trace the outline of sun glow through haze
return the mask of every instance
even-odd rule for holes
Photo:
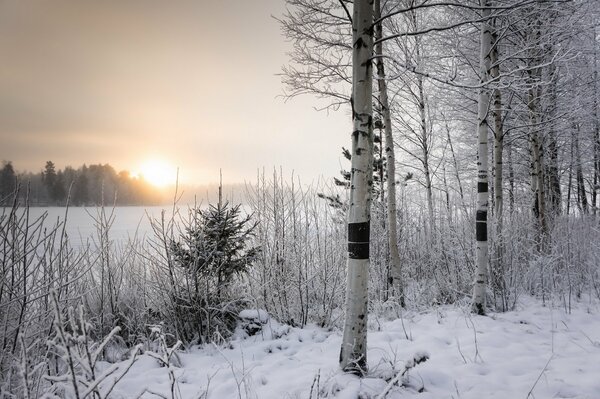
[[[342,160],[339,155],[351,129],[349,110],[327,113],[313,111],[328,104],[306,95],[284,103],[281,68],[290,61],[286,53],[294,47],[281,34],[281,26],[273,16],[282,17],[287,3],[280,0],[247,1],[141,0],[100,1],[62,0],[30,0],[26,1],[0,1],[0,160],[11,161],[18,172],[37,171],[50,159],[59,167],[110,163],[117,171],[126,170],[143,175],[155,185],[165,184],[164,167],[141,168],[144,161],[158,159],[179,167],[182,186],[218,182],[220,169],[227,184],[255,180],[257,170],[283,167],[286,174],[292,171],[306,181],[338,174]],[[265,51],[256,52],[256,43],[261,43]],[[174,168],[166,167],[172,176]]]
[[[154,160],[149,160],[143,163],[139,170],[135,175],[142,178],[157,187],[164,187],[168,185],[175,184],[177,176],[177,171],[175,167],[162,160],[152,159]]]

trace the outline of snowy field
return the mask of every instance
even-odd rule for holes
[[[402,318],[392,321],[370,320],[369,355],[370,378],[362,379],[338,373],[337,363],[342,333],[313,327],[303,329],[289,328],[269,319],[262,332],[252,337],[238,337],[228,346],[212,346],[192,349],[180,355],[181,367],[170,366],[176,379],[174,389],[176,398],[250,398],[269,399],[334,397],[339,398],[404,398],[413,397],[425,399],[540,398],[600,398],[600,380],[598,372],[600,361],[600,307],[596,304],[576,303],[570,314],[559,304],[544,307],[539,301],[527,298],[520,301],[517,312],[491,314],[487,317],[475,316],[457,307],[444,307],[424,313],[406,312]],[[155,359],[143,354],[116,388],[114,397],[129,398],[172,397],[168,369],[160,366]],[[388,386],[388,381],[417,354],[424,352],[430,355],[429,360],[410,369],[399,385]],[[378,396],[387,389],[387,396]]]

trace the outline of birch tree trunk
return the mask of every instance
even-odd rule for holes
[[[432,238],[435,224],[434,217],[434,212],[432,188],[431,170],[430,163],[430,148],[431,141],[428,132],[426,102],[423,75],[416,75],[418,93],[416,99],[418,104],[420,123],[420,133],[421,137],[419,138],[422,149],[423,156],[422,161],[426,192],[427,205],[429,220],[429,232]],[[421,38],[417,35],[415,38],[415,45],[414,49],[415,55],[415,67],[419,67],[422,61],[421,56]],[[410,14],[414,31],[419,31],[419,25],[416,11],[412,10]]]
[[[543,244],[547,232],[544,185],[543,170],[543,152],[542,143],[539,134],[539,120],[537,115],[539,107],[538,102],[539,97],[537,88],[533,88],[529,90],[529,104],[528,104],[530,116],[530,137],[532,156],[531,181],[531,185],[534,196],[534,213],[537,218],[540,237],[538,238],[540,249],[543,248]]]
[[[367,289],[369,264],[370,218],[372,179],[373,144],[372,109],[372,66],[371,59],[373,51],[373,0],[355,0],[353,14],[353,45],[352,68],[353,72],[352,103],[352,116],[353,120],[350,201],[348,213],[348,269],[346,299],[346,317],[340,355],[340,366],[344,371],[363,376],[367,369]]]
[[[533,210],[538,222],[539,235],[538,240],[538,246],[541,251],[544,247],[544,243],[548,232],[545,204],[544,166],[543,147],[542,140],[539,133],[539,102],[540,98],[539,73],[538,68],[533,68],[530,72],[530,87],[528,97],[528,108],[530,123],[530,127],[531,165],[531,186],[534,197],[534,205]]]
[[[584,214],[589,214],[587,195],[585,187],[585,181],[583,175],[581,155],[579,139],[580,127],[577,123],[575,126],[574,145],[575,152],[576,172],[577,195],[578,203],[578,207],[580,211]]]
[[[568,169],[569,170],[568,179],[566,206],[566,215],[568,216],[570,213],[571,198],[572,184],[574,164],[574,159],[573,161],[574,153],[574,142],[575,141],[571,140],[570,151],[570,165]]]
[[[487,228],[488,200],[488,125],[487,118],[490,95],[488,89],[484,86],[488,80],[491,62],[490,57],[492,42],[491,27],[489,22],[490,12],[488,0],[479,0],[482,8],[482,18],[480,38],[480,80],[481,86],[478,101],[478,165],[476,227],[476,253],[477,265],[473,293],[472,311],[481,315],[485,314],[486,300],[486,289],[488,254]]]
[[[423,155],[423,159],[422,159],[426,191],[427,205],[429,220],[429,232],[432,238],[435,224],[434,215],[432,188],[431,171],[429,159],[430,151],[430,142],[428,134],[426,117],[425,98],[423,83],[423,78],[419,75],[417,78],[420,123],[421,135],[421,140]],[[419,57],[419,44],[417,44],[417,57]],[[419,62],[419,58],[417,58],[417,65]]]
[[[511,215],[514,213],[515,201],[515,173],[513,164],[512,145],[509,141],[506,146],[507,148],[508,176],[508,183],[509,205],[509,211]]]
[[[532,46],[531,50],[531,54],[528,61],[528,100],[527,105],[529,114],[531,158],[531,186],[534,198],[534,203],[533,210],[538,222],[538,248],[541,252],[545,246],[546,237],[548,233],[545,202],[544,163],[543,137],[540,137],[540,128],[541,72],[541,64],[543,53],[541,46],[541,27],[542,23],[539,17],[535,23],[536,27],[531,34],[532,38],[530,42]]]
[[[508,305],[506,287],[504,283],[505,274],[504,267],[503,213],[503,205],[504,201],[503,190],[503,159],[504,133],[502,115],[502,99],[500,90],[496,87],[493,91],[494,142],[494,207],[496,223],[496,229],[495,258],[493,262],[492,279],[495,292],[499,292],[501,296],[502,311],[508,310]],[[500,74],[498,60],[498,39],[495,29],[492,35],[493,44],[491,51],[491,62],[490,77],[497,80]]]
[[[500,90],[494,87],[493,96],[494,136],[494,167],[495,173],[494,177],[495,213],[497,220],[497,224],[496,229],[501,236],[502,227],[503,207],[503,146],[504,134],[502,116],[502,99]],[[499,78],[498,52],[497,47],[497,36],[494,32],[492,35],[493,44],[491,52],[491,68],[490,72],[491,78],[495,79]]]
[[[550,81],[548,85],[548,109],[546,113],[548,118],[550,119],[549,126],[547,133],[548,151],[548,159],[546,169],[548,192],[548,213],[551,223],[561,212],[561,191],[559,170],[558,157],[558,148],[556,128],[557,110],[557,91],[558,71],[555,63],[551,63],[548,68]],[[556,52],[549,45],[546,53],[552,55]]]
[[[592,198],[592,204],[593,214],[597,215],[597,199],[600,182],[600,116],[598,110],[599,103],[598,94],[598,59],[596,39],[596,27],[593,30],[593,44],[594,48],[593,53],[593,63],[594,67],[593,78],[593,106],[594,134],[593,159],[594,159],[593,187]]]
[[[468,215],[467,207],[464,196],[464,192],[460,175],[459,171],[459,167],[458,163],[454,149],[450,133],[450,128],[446,123],[447,140],[452,157],[456,181],[458,186],[458,190],[461,202],[461,207],[464,215]]]
[[[395,152],[393,139],[391,115],[389,104],[387,83],[385,79],[385,69],[383,57],[383,43],[379,42],[375,46],[376,64],[378,84],[379,98],[383,118],[384,130],[384,141],[386,158],[387,196],[387,207],[388,235],[391,266],[391,279],[393,292],[398,298],[402,307],[405,305],[401,266],[397,238],[397,215],[396,192]],[[374,19],[377,20],[381,18],[381,7],[380,0],[375,0],[374,5]],[[375,36],[378,40],[383,37],[383,26],[381,22],[375,26]]]

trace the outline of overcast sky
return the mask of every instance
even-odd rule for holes
[[[11,160],[18,171],[40,171],[47,160],[53,160],[60,169],[67,165],[77,167],[84,163],[110,163],[117,169],[134,171],[146,160],[158,158],[178,166],[183,182],[201,184],[217,180],[220,167],[227,182],[254,178],[258,167],[283,166],[286,171],[294,170],[306,182],[320,175],[333,177],[341,166],[340,147],[349,145],[350,120],[346,110],[331,114],[314,111],[315,99],[305,97],[284,102],[279,96],[283,91],[278,74],[290,47],[281,35],[278,24],[271,16],[280,16],[284,9],[284,0],[163,0],[66,1],[62,0],[3,0],[0,6],[0,160]]]

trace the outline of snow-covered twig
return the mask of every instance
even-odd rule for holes
[[[98,399],[107,398],[120,380],[125,376],[136,360],[141,349],[141,345],[136,346],[129,360],[116,378],[104,387],[104,394],[100,389],[101,384],[107,381],[108,377],[118,371],[120,367],[116,364],[104,371],[100,376],[96,376],[96,366],[106,346],[116,335],[121,330],[117,326],[102,340],[101,344],[96,344],[89,339],[88,330],[92,328],[85,319],[82,307],[79,307],[79,318],[75,317],[72,307],[67,311],[68,317],[67,324],[63,319],[63,312],[60,306],[56,292],[52,290],[51,297],[54,314],[54,323],[55,337],[48,341],[48,345],[67,366],[67,370],[65,374],[53,376],[49,375],[43,377],[48,381],[65,384],[70,384],[75,398],[80,399],[91,397]]]
[[[546,363],[532,386],[527,395],[526,398],[527,399],[532,396],[533,396],[533,391],[544,373],[547,369],[550,363],[553,359],[554,358],[554,354],[552,354]]]
[[[169,347],[166,342],[166,336],[161,325],[150,326],[151,332],[152,330],[151,336],[155,336],[157,338],[159,346],[159,353],[148,351],[145,353],[149,356],[159,361],[160,364],[168,369],[170,384],[171,399],[176,399],[176,394],[177,378],[175,375],[173,368],[173,359],[176,359],[176,366],[180,365],[179,359],[177,357],[176,351],[182,346],[182,342],[179,339],[173,346]],[[180,393],[178,397],[181,397]]]
[[[400,380],[409,370],[413,368],[417,365],[426,361],[430,358],[429,354],[425,352],[416,352],[412,359],[408,360],[405,364],[404,369],[401,373],[399,373],[391,380],[383,391],[377,397],[377,399],[384,399],[389,392]]]

